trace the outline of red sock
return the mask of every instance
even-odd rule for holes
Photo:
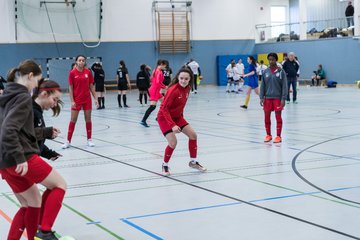
[[[44,206],[50,193],[51,193],[51,190],[50,189],[46,189],[46,190],[42,195],[42,202],[41,206],[40,219],[40,224],[41,222],[43,217],[44,211]]]
[[[70,143],[71,142],[72,136],[75,128],[75,124],[77,123],[70,121],[69,123],[68,130],[68,134],[67,139]]]
[[[41,223],[41,230],[46,231],[51,231],[53,225],[62,205],[62,202],[66,191],[60,188],[54,188],[50,192],[44,205],[43,215]]]
[[[28,237],[29,240],[33,240],[38,228],[39,222],[40,212],[40,208],[36,208],[32,207],[29,206],[26,211],[25,216],[25,225]]]
[[[9,229],[8,239],[6,240],[19,240],[21,237],[25,229],[25,216],[27,208],[23,207],[21,207],[15,215],[11,224],[10,231]]]
[[[271,112],[269,111],[264,111],[265,117],[265,124],[266,134],[271,136]]]
[[[90,121],[91,122],[86,122],[86,129],[87,135],[87,139],[91,139],[92,135],[92,122]]]
[[[281,111],[276,111],[275,114],[276,119],[277,123],[277,136],[280,136],[281,138],[282,126],[282,122]]]
[[[168,163],[171,157],[174,150],[174,149],[169,146],[167,146],[165,150],[164,158],[164,162]]]
[[[190,158],[196,158],[197,156],[197,141],[196,139],[194,140],[189,139],[188,146],[189,148]]]

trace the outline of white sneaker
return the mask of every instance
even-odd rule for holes
[[[71,142],[67,141],[62,145],[62,149],[66,149],[70,147],[70,143]]]
[[[92,141],[92,139],[88,139],[87,142],[87,146],[92,147],[96,146],[95,145]]]
[[[203,172],[207,171],[207,169],[201,165],[198,161],[190,161],[189,163],[189,167],[196,169],[202,172]]]

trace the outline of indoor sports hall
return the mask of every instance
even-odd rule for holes
[[[46,126],[54,126],[62,131],[57,138],[45,141],[46,146],[62,156],[54,161],[45,160],[66,180],[67,188],[61,208],[52,229],[57,239],[76,240],[196,240],[200,239],[293,240],[307,239],[322,240],[360,239],[359,223],[360,219],[360,164],[359,95],[360,72],[357,64],[360,53],[360,1],[318,0],[225,0],[221,1],[85,0],[0,0],[0,24],[2,31],[0,38],[0,75],[5,89],[0,96],[0,112],[2,97],[7,95],[7,87],[14,83],[6,82],[8,71],[26,59],[31,59],[41,66],[42,76],[55,81],[61,86],[63,104],[59,116],[54,117],[51,111],[43,111]],[[190,160],[188,139],[184,132],[176,134],[177,145],[168,164],[170,174],[166,175],[163,170],[164,151],[168,143],[159,127],[160,102],[147,120],[148,128],[140,124],[150,105],[150,101],[140,103],[136,80],[141,64],[147,64],[153,71],[159,58],[169,61],[173,78],[181,67],[195,59],[201,69],[196,90],[189,90],[183,116],[197,134],[197,159],[207,170],[202,172],[189,167]],[[247,75],[239,85],[228,85],[227,66],[233,61],[242,60],[245,70],[242,76],[248,74],[250,55],[271,68],[268,53],[277,53],[277,64],[283,64],[294,54],[300,70],[296,73],[296,85],[289,90],[290,101],[283,101],[281,143],[263,140],[267,134],[264,121],[264,111],[258,95],[253,91],[247,96]],[[89,68],[95,63],[100,63],[105,73],[105,107],[98,110],[93,97],[91,116],[93,146],[89,146],[83,109],[79,114],[70,147],[64,149],[73,110],[69,90],[69,74],[78,55],[83,55]],[[0,239],[18,239],[8,232],[20,205],[8,183],[0,178]],[[127,106],[119,107],[117,77],[120,59],[126,62],[131,89],[127,90]],[[278,134],[276,114],[271,113],[271,130],[273,138]],[[318,65],[323,67],[326,77],[316,81]],[[3,126],[0,133],[1,151],[5,152],[4,131]],[[354,9],[353,16],[346,16],[345,12],[351,4]],[[31,240],[25,230],[19,239]],[[38,184],[41,195],[47,189]],[[240,107],[248,100],[247,108]]]

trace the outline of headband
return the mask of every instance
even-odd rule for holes
[[[52,88],[39,88],[39,91],[56,91],[56,90],[60,91],[60,87],[54,87]]]

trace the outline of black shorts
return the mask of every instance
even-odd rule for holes
[[[95,84],[95,91],[98,92],[104,92],[105,91],[104,84]]]
[[[169,78],[164,78],[163,83],[166,87],[167,86],[171,83],[171,79]]]
[[[148,88],[144,87],[139,87],[138,90],[141,91],[148,91]]]
[[[120,82],[117,87],[117,89],[121,91],[128,90],[128,87],[127,82]]]

